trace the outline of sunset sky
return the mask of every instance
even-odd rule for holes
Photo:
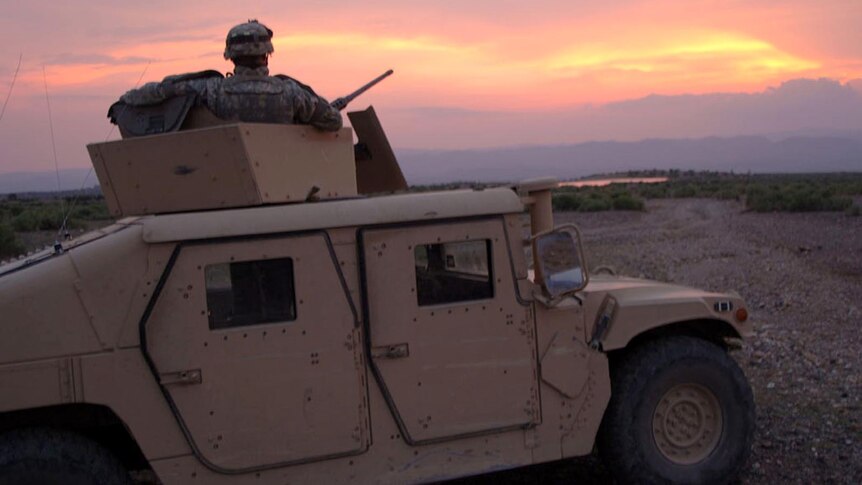
[[[781,120],[775,131],[809,128],[861,130],[862,120],[857,112],[813,113],[814,123],[803,112],[793,124],[781,110],[763,116],[763,123],[742,130],[733,113],[763,111],[767,98],[800,100],[811,94],[819,99],[850,99],[855,107],[862,88],[862,42],[862,0],[770,0],[748,1],[688,0],[614,1],[550,0],[527,2],[522,0],[420,1],[403,0],[231,1],[183,2],[160,0],[134,2],[98,0],[7,2],[0,23],[0,102],[5,101],[20,54],[23,62],[0,125],[0,172],[54,169],[45,90],[47,83],[60,168],[88,166],[85,143],[116,137],[105,117],[108,106],[142,77],[145,83],[171,74],[208,69],[228,71],[232,66],[222,58],[225,34],[232,25],[256,17],[275,31],[271,70],[298,78],[329,99],[345,94],[389,68],[396,74],[355,102],[355,109],[374,104],[395,148],[469,148],[611,139],[724,135],[769,131],[769,119]],[[667,116],[626,111],[649,95],[655,102],[694,103]],[[784,85],[788,80],[829,78],[830,82]],[[699,107],[705,102],[722,113],[710,119]],[[721,112],[716,103],[738,106]],[[828,110],[829,101],[810,104]],[[751,100],[753,108],[740,108]]]

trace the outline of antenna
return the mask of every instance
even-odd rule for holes
[[[48,90],[47,77],[45,66],[42,66],[47,109],[51,141],[57,185],[58,195],[61,191],[61,187],[59,167],[53,125],[49,94]],[[54,245],[55,252],[62,252],[62,246],[57,239]],[[63,198],[60,194],[60,214],[62,215],[65,211]],[[63,223],[61,218],[61,231],[63,228]]]
[[[52,145],[53,158],[54,162],[57,182],[57,188],[58,192],[61,191],[59,168],[54,134],[51,108],[45,66],[43,65],[42,67],[47,109],[48,113],[49,126]]]
[[[91,166],[86,174],[84,179],[73,199],[70,206],[65,214],[60,228],[58,231],[57,237],[59,238],[60,234],[68,235],[66,228],[69,219],[74,209],[89,178],[93,171],[93,167]],[[134,86],[134,89],[138,87],[149,67],[152,61],[148,61],[137,81]],[[115,126],[112,124],[108,132],[105,137],[104,141],[106,142],[113,132]],[[123,106],[123,110],[125,110],[127,106]]]
[[[12,92],[20,67],[23,55],[23,53],[19,54],[19,58],[17,66],[13,75],[12,81],[8,92],[2,107],[2,110],[0,110],[0,120],[2,120],[4,114]]]

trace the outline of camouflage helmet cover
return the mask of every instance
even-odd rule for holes
[[[248,22],[234,26],[228,33],[226,39],[226,45],[224,55],[224,59],[233,59],[245,56],[255,56],[271,54],[274,50],[271,40],[274,32],[256,20],[249,20]]]

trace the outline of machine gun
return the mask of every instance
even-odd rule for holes
[[[361,87],[347,96],[341,97],[331,102],[331,106],[340,111],[344,109],[351,101],[393,73],[391,69],[384,73]]]

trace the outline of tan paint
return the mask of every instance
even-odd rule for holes
[[[411,441],[424,442],[513,427],[527,427],[537,424],[540,419],[534,333],[534,323],[528,317],[527,308],[518,302],[502,220],[496,218],[488,221],[454,224],[436,224],[367,231],[364,235],[367,291],[371,294],[388,294],[387,299],[371,299],[369,309],[370,342],[372,350],[389,346],[404,346],[409,355],[402,357],[371,357],[390,396],[390,404],[399,415],[405,432]],[[495,291],[492,298],[428,306],[417,306],[417,280],[414,272],[403,270],[414,266],[414,250],[418,245],[458,241],[490,241],[492,257],[491,265]],[[448,405],[440,406],[436,399],[444,395]]]
[[[0,387],[3,391],[3,398],[0,402],[0,412],[74,402],[74,389],[70,363],[68,359],[51,359],[51,360],[8,365],[0,367]]]
[[[152,243],[236,236],[245,236],[270,233],[373,225],[403,222],[428,221],[453,218],[521,212],[523,206],[514,192],[506,188],[497,188],[482,190],[462,190],[446,192],[432,192],[340,201],[331,201],[301,205],[286,205],[194,213],[176,214],[142,218],[139,222],[144,225],[144,241]]]
[[[591,453],[611,390],[607,356],[588,344],[603,301],[613,296],[618,306],[599,346],[605,351],[621,348],[642,331],[675,322],[698,321],[707,332],[722,320],[743,337],[751,333],[750,324],[737,322],[715,303],[744,304],[735,294],[718,294],[641,280],[596,275],[577,296],[550,303],[541,286],[530,280],[525,253],[531,236],[551,228],[550,190],[557,182],[543,178],[516,187],[283,204],[305,199],[311,186],[319,187],[318,198],[339,198],[357,191],[349,130],[326,136],[308,128],[241,124],[219,126],[89,146],[110,206],[117,213],[178,212],[125,219],[110,227],[65,243],[63,253],[45,251],[0,267],[0,412],[77,402],[105,405],[120,417],[163,483],[413,483],[439,480]],[[203,269],[209,264],[292,257],[297,307],[297,320],[210,330]],[[440,242],[490,240],[493,295],[479,299],[420,306],[416,297],[415,246]],[[373,133],[377,146],[389,145],[381,131]],[[395,176],[387,154],[381,170]],[[381,186],[393,190],[395,177]]]
[[[139,349],[135,348],[115,352],[84,356],[79,359],[82,378],[82,382],[78,391],[78,401],[106,405],[120,416],[147,458],[153,460],[169,457],[189,454],[191,451],[155,381]]]
[[[588,310],[597,313],[603,299],[608,295],[612,296],[617,300],[618,306],[615,316],[602,340],[602,345],[605,350],[612,350],[625,347],[632,338],[647,330],[668,324],[696,320],[704,320],[703,327],[708,331],[716,331],[714,322],[722,321],[730,325],[738,337],[748,337],[752,335],[752,328],[750,322],[738,322],[733,317],[735,309],[744,307],[744,303],[738,295],[710,293],[686,287],[633,278],[623,278],[604,275],[593,276],[583,292]],[[733,306],[734,311],[721,312],[715,311],[715,302],[730,302]],[[590,335],[592,335],[592,322],[588,322]]]
[[[312,236],[279,238],[258,241],[192,245],[183,247],[147,324],[148,349],[162,380],[202,457],[214,466],[226,470],[238,470],[362,452],[368,445],[366,394],[356,356],[361,348],[357,339],[354,316],[322,234]],[[296,321],[211,330],[208,323],[204,270],[210,264],[291,257],[296,284]],[[181,382],[182,372],[199,372],[200,382]]]
[[[598,429],[604,409],[610,397],[610,385],[606,356],[585,346],[585,309],[574,300],[567,300],[552,308],[536,306],[542,367],[542,398],[545,426],[541,428],[537,439],[543,443],[552,440],[561,447],[555,451],[562,457],[583,455],[592,452],[593,439]]]
[[[323,199],[357,195],[351,130],[345,129],[332,133],[319,131],[307,126],[242,123],[183,132],[133,138],[89,145],[88,149],[110,210],[114,216],[174,212],[200,209],[242,207],[264,204],[302,201],[311,195]]]
[[[77,279],[77,272],[68,253],[56,256],[28,268],[0,277],[0,308],[3,316],[2,327],[3,336],[0,340],[0,364],[46,359],[62,355],[71,355],[102,351],[103,347],[74,284]]]
[[[140,324],[141,318],[147,306],[151,301],[160,278],[164,273],[172,253],[176,245],[169,243],[163,244],[152,244],[147,246],[146,256],[147,260],[146,269],[134,286],[134,297],[122,321],[119,339],[117,346],[123,348],[136,347],[140,346]]]
[[[102,349],[109,349],[116,344],[123,329],[117,322],[124,321],[129,314],[140,315],[147,300],[137,294],[142,290],[137,287],[147,268],[147,245],[141,240],[141,227],[131,225],[128,229],[117,233],[115,237],[98,239],[67,253],[75,271],[74,287]],[[117,271],[121,266],[124,271]]]
[[[528,180],[519,184],[518,189],[525,197],[525,202],[529,208],[531,221],[531,233],[534,235],[553,229],[554,225],[553,221],[552,202],[551,190],[559,186],[558,180],[551,178],[538,178]]]

